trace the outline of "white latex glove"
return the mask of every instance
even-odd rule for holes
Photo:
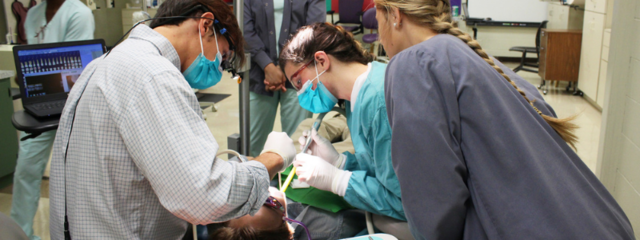
[[[303,131],[302,135],[299,139],[300,147],[302,151],[310,134],[313,139],[306,153],[309,154],[320,157],[334,166],[338,168],[342,169],[346,158],[345,154],[339,154],[333,146],[330,141],[323,137],[319,135],[315,129],[310,132],[309,130]]]
[[[294,159],[296,154],[296,150],[292,140],[286,133],[282,132],[272,132],[269,134],[261,154],[268,152],[276,153],[282,157],[284,162],[283,167],[280,172],[284,171],[288,166],[290,166]]]
[[[303,153],[296,155],[296,159],[293,163],[296,168],[296,173],[298,176],[298,180],[305,182],[310,185],[321,190],[330,191],[343,197],[346,191],[351,174],[351,172],[339,169],[319,157]]]

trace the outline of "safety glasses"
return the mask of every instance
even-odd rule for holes
[[[274,197],[273,196],[269,196],[263,205],[274,209],[279,210],[282,212],[282,217],[284,221],[287,221],[301,225],[305,230],[308,238],[310,240],[312,240],[311,237],[310,233],[306,225],[299,221],[286,217],[286,213],[283,204]]]
[[[232,40],[229,33],[225,27],[216,19],[214,19],[214,29],[219,29],[219,33],[226,38],[227,41],[229,46],[229,52],[224,54],[223,57],[224,60],[222,61],[221,66],[225,71],[234,70],[235,68],[235,62],[236,58],[235,49],[236,49],[235,44]]]
[[[312,58],[312,60],[305,64],[296,71],[289,79],[290,82],[296,91],[299,91],[306,82],[307,81],[303,82],[303,81],[299,76],[302,71],[303,70],[309,66],[314,61]]]

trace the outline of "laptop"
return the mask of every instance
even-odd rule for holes
[[[20,88],[22,103],[26,112],[36,117],[48,117],[60,115],[64,107],[69,92],[81,74],[84,68],[94,59],[99,57],[105,53],[106,49],[104,39],[43,44],[21,45],[13,47],[14,59],[16,66],[17,74],[16,78]]]

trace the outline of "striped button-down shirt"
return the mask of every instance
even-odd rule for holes
[[[219,148],[204,120],[196,97],[180,72],[180,59],[175,49],[166,38],[143,24],[133,30],[129,38],[113,50],[109,55],[98,58],[88,65],[70,93],[61,118],[54,146],[50,183],[50,227],[52,239],[63,239],[63,225],[65,213],[65,193],[71,236],[75,239],[179,239],[186,231],[187,222],[202,224],[224,221],[257,212],[268,196],[269,175],[262,163],[253,161],[242,163],[221,160],[214,157]]]

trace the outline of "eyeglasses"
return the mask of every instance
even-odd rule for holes
[[[294,73],[289,80],[292,85],[296,91],[299,91],[302,87],[304,84],[304,82],[302,82],[302,79],[292,80],[295,79],[301,74],[300,73],[312,63],[313,63],[314,60],[312,58],[312,60],[305,64]]]
[[[227,58],[224,60],[221,64],[221,68],[222,66],[223,70],[232,72],[233,75],[235,75],[235,64],[236,56],[235,51],[236,47],[234,42],[232,40],[228,31],[217,19],[212,19],[214,20],[213,25],[214,25],[214,29],[219,29],[218,31],[221,35],[225,37],[228,43],[230,52],[229,51],[229,56],[222,56]]]
[[[282,211],[282,217],[284,221],[287,221],[295,223],[300,225],[305,229],[308,239],[311,240],[311,236],[309,231],[305,224],[299,221],[286,217],[286,213],[283,204],[274,197],[273,196],[269,196],[263,205],[274,209]]]

